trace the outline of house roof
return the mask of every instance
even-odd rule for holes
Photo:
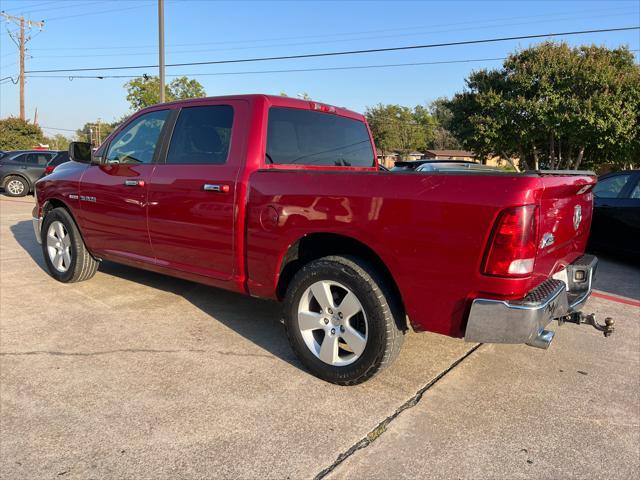
[[[436,156],[445,156],[466,157],[475,157],[475,154],[473,152],[464,150],[426,150],[425,154],[430,154]]]
[[[392,150],[393,151],[387,151],[385,152],[385,156],[397,156],[398,154],[397,152]],[[376,148],[376,153],[378,156],[382,156],[383,154],[382,150],[380,148]]]

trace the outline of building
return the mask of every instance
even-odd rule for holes
[[[395,162],[401,160],[408,161],[412,161],[419,160],[425,157],[422,152],[414,151],[408,153],[404,153],[400,150],[392,150],[383,153],[379,148],[377,150],[376,148],[378,163],[384,166],[387,168],[391,168],[395,166]]]
[[[395,165],[395,161],[400,160],[400,154],[396,151],[388,151],[383,153],[381,149],[377,148],[376,150],[378,163],[383,166],[387,168],[391,168]]]
[[[439,160],[452,160],[477,161],[473,152],[464,150],[427,150],[424,155],[424,159]]]

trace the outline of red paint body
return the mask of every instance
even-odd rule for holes
[[[302,238],[317,233],[327,233],[355,239],[373,251],[386,266],[397,285],[413,328],[462,337],[471,300],[477,297],[517,299],[584,252],[591,221],[592,193],[578,193],[582,186],[595,183],[595,177],[474,172],[389,173],[374,167],[321,167],[265,164],[268,109],[273,105],[311,110],[314,103],[282,97],[250,95],[193,100],[152,107],[135,115],[162,108],[179,109],[185,106],[225,104],[235,108],[229,156],[225,165],[182,165],[159,163],[138,166],[65,164],[37,183],[37,197],[40,210],[49,201],[64,203],[76,219],[88,248],[97,257],[124,263],[211,285],[266,298],[275,298],[282,266],[290,247]],[[520,278],[506,278],[481,274],[483,259],[496,219],[506,207],[537,204],[539,236],[552,231],[556,243],[537,253],[533,274]],[[326,115],[339,115],[363,121],[363,116],[340,108]],[[573,226],[574,207],[581,204],[583,220],[576,232]],[[223,185],[221,193],[202,191],[204,182]],[[141,179],[139,187],[123,187],[123,179]],[[72,198],[77,195],[95,197],[95,202]],[[106,140],[107,145],[118,130]]]

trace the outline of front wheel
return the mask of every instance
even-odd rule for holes
[[[396,299],[384,281],[370,265],[355,257],[329,256],[308,263],[293,278],[288,288],[284,308],[285,325],[288,337],[293,349],[304,365],[319,378],[339,385],[354,385],[365,381],[390,364],[398,354],[404,338],[403,323],[404,317]]]
[[[98,261],[93,258],[86,247],[74,220],[66,209],[59,207],[48,212],[44,218],[41,231],[42,247],[46,265],[51,276],[62,283],[72,283],[90,279],[97,272]]]

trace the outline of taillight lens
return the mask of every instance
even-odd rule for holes
[[[49,165],[45,167],[45,175],[47,175],[53,172],[55,168],[55,166]]]
[[[537,249],[538,225],[538,213],[535,204],[506,209],[501,213],[496,223],[487,251],[483,269],[483,273],[491,275],[515,277],[529,275],[533,270]]]

